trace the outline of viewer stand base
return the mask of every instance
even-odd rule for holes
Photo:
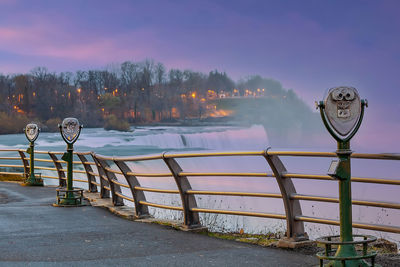
[[[86,205],[83,200],[83,193],[84,189],[80,188],[74,188],[71,190],[66,189],[68,188],[64,188],[58,187],[60,188],[56,188],[56,195],[57,193],[56,199],[56,203],[53,204],[53,206],[58,207],[75,207],[84,206]]]
[[[320,262],[320,266],[336,266],[340,267],[345,266],[351,266],[358,267],[371,266],[382,267],[379,265],[375,264],[375,258],[378,252],[368,250],[368,243],[376,241],[376,237],[368,235],[353,235],[353,239],[356,238],[359,240],[352,241],[348,241],[340,242],[340,236],[336,235],[337,236],[327,236],[316,239],[317,243],[324,245],[325,251],[317,253],[317,257],[319,258]],[[364,259],[370,259],[371,263],[367,263]],[[324,260],[328,260],[331,261],[324,265]],[[337,246],[337,249],[332,248],[332,246]]]
[[[40,173],[36,174],[35,173],[33,177],[32,177],[29,175],[27,179],[26,179],[24,183],[21,184],[24,186],[42,186],[44,185],[43,180]]]

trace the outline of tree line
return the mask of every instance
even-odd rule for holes
[[[77,117],[84,124],[89,127],[100,127],[109,125],[109,129],[119,125],[124,129],[131,123],[167,122],[194,118],[201,119],[214,114],[216,107],[213,100],[223,98],[260,97],[284,97],[295,92],[284,90],[279,82],[257,76],[252,76],[235,83],[225,72],[212,71],[207,74],[190,70],[168,69],[161,63],[157,63],[152,60],[147,60],[140,62],[132,62],[128,61],[118,65],[111,65],[102,70],[91,70],[59,73],[51,72],[46,67],[37,67],[25,74],[0,75],[0,119],[4,125],[0,132],[20,132],[20,126],[33,120],[41,124],[43,128],[53,129],[63,118],[68,116]]]

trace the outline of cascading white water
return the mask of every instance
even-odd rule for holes
[[[268,144],[268,138],[266,132],[262,126],[258,125],[254,125],[248,128],[242,128],[222,127],[216,128],[212,127],[194,128],[179,129],[170,127],[171,128],[152,128],[150,132],[148,129],[137,129],[135,139],[127,143],[130,145],[147,146],[154,146],[160,148],[182,149],[189,148],[193,149],[198,148],[202,149],[223,150],[250,150],[265,149]]]

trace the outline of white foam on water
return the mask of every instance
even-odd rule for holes
[[[249,150],[258,149],[265,149],[268,144],[268,139],[265,129],[260,125],[254,125],[249,128],[219,129],[212,131],[212,129],[204,129],[199,133],[187,131],[177,132],[166,129],[160,133],[153,133],[135,136],[135,139],[126,144],[152,146],[160,148],[173,148],[177,149],[188,148],[197,148],[217,150],[241,150],[245,149]]]

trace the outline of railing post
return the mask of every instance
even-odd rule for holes
[[[282,174],[286,173],[287,171],[284,165],[277,155],[268,155],[268,148],[265,152],[264,156],[268,163],[275,177],[282,195],[286,215],[287,227],[286,238],[290,242],[296,242],[308,240],[308,236],[304,230],[304,223],[301,221],[297,221],[295,217],[302,214],[301,206],[299,200],[292,199],[291,195],[296,193],[295,187],[291,179],[282,177]]]
[[[93,153],[91,153],[93,159],[96,165],[98,171],[100,183],[100,197],[103,198],[110,198],[110,192],[109,190],[105,188],[105,186],[109,187],[109,182],[105,173],[95,154]]]
[[[198,212],[193,212],[191,208],[197,208],[196,200],[194,196],[186,193],[187,191],[192,189],[189,181],[186,176],[181,176],[182,169],[181,168],[174,158],[165,157],[165,152],[163,155],[163,159],[166,164],[173,175],[175,181],[177,185],[181,198],[183,208],[184,218],[184,227],[188,229],[200,228],[202,227],[200,221],[199,217]]]
[[[93,169],[92,169],[91,165],[88,164],[88,161],[84,154],[85,153],[79,153],[78,151],[77,155],[81,161],[84,168],[85,169],[88,181],[88,191],[91,192],[97,192],[97,186],[92,182],[96,182],[95,177],[95,176],[90,173],[93,173]]]
[[[55,153],[49,151],[48,153],[51,158],[52,159],[58,174],[59,180],[59,186],[62,187],[66,187],[66,180],[65,173],[62,169],[62,165],[59,161]]]
[[[30,170],[30,168],[28,160],[25,155],[24,150],[18,150],[20,156],[24,167],[24,175],[27,180],[28,178],[28,174]]]
[[[116,160],[114,160],[115,164],[116,164],[123,174],[129,186],[134,200],[135,206],[135,217],[138,218],[142,218],[151,216],[149,214],[148,207],[145,205],[140,204],[140,201],[146,201],[145,195],[143,191],[134,189],[136,186],[140,187],[140,184],[138,180],[135,175],[131,175],[128,173],[132,172],[125,162]]]
[[[109,186],[111,194],[112,202],[114,206],[122,206],[124,205],[123,200],[121,197],[116,194],[116,192],[121,194],[121,189],[119,185],[114,183],[113,180],[117,181],[117,178],[114,173],[111,172],[106,169],[110,167],[109,166],[105,159],[104,160],[97,157],[95,159],[100,167],[99,171],[100,173],[100,168],[108,181]],[[102,176],[102,174],[99,175]]]

